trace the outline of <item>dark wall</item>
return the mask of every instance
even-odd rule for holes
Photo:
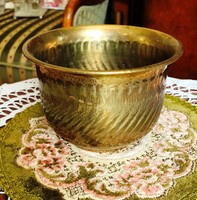
[[[135,0],[134,3],[133,16],[132,25],[141,26],[156,29],[167,33],[172,35],[178,39],[183,42],[184,48],[184,54],[176,63],[172,64],[169,68],[169,75],[174,77],[183,78],[197,79],[197,0],[181,0],[183,1],[177,0]]]

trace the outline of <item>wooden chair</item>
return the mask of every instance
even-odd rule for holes
[[[74,26],[80,25],[99,24],[104,24],[105,22],[109,0],[69,0],[67,4],[64,12],[63,23],[63,27]]]

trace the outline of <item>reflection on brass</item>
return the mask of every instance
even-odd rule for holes
[[[109,151],[124,147],[147,134],[157,121],[163,104],[166,73],[167,66],[177,60],[182,54],[182,47],[181,43],[171,36],[164,33],[149,29],[129,26],[113,25],[98,25],[96,26],[81,26],[54,30],[38,36],[36,36],[27,41],[23,47],[23,51],[27,58],[36,64],[37,73],[40,83],[40,89],[44,111],[49,122],[56,132],[64,138],[79,147],[93,151]]]

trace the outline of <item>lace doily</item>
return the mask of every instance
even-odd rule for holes
[[[19,82],[12,84],[3,84],[0,88],[0,127],[5,125],[7,120],[11,119],[12,118],[18,113],[19,113],[28,107],[33,105],[38,102],[40,102],[40,97],[38,85],[38,79],[34,78],[36,79],[31,79]]]
[[[38,86],[38,79],[34,78],[36,79],[31,79],[19,82],[12,84],[5,84],[1,86],[0,87],[0,127],[5,125],[7,120],[12,118],[18,113],[22,111],[26,108],[33,105],[38,102],[40,102],[40,96]],[[166,93],[171,94],[175,96],[177,96],[193,104],[193,105],[197,105],[197,81],[193,80],[184,80],[167,77]]]
[[[167,94],[171,94],[187,101],[191,103],[192,104],[197,106],[197,80],[185,80],[168,77],[167,80],[166,88],[166,92]]]
[[[194,169],[197,152],[197,142],[196,131],[190,127],[191,122],[186,115],[180,112],[170,110],[164,107],[160,118],[157,124],[154,128],[146,137],[124,150],[111,154],[99,154],[83,151],[57,137],[46,121],[45,117],[35,117],[30,119],[31,129],[22,137],[23,145],[20,149],[17,160],[17,163],[23,167],[34,171],[35,176],[40,183],[52,189],[56,189],[63,195],[65,199],[77,199],[81,198],[96,199],[114,199],[118,200],[128,198],[134,194],[139,198],[154,198],[168,193],[174,184],[176,179],[187,175]],[[29,80],[20,82],[13,84],[5,84],[0,87],[0,126],[4,126],[12,118],[17,114],[34,105],[40,102],[40,98],[37,79],[31,79]],[[197,81],[168,78],[167,80],[166,93],[179,97],[189,102],[195,106],[197,105]]]

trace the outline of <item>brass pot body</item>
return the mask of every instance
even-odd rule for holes
[[[116,25],[98,25],[94,26],[85,26],[57,29],[34,37],[27,41],[23,47],[23,51],[26,57],[35,63],[39,80],[43,108],[47,119],[56,132],[62,137],[79,147],[87,150],[96,151],[110,151],[124,147],[146,135],[156,123],[163,105],[167,66],[175,61],[181,56],[183,49],[181,44],[178,40],[167,34],[154,30],[137,27]]]

